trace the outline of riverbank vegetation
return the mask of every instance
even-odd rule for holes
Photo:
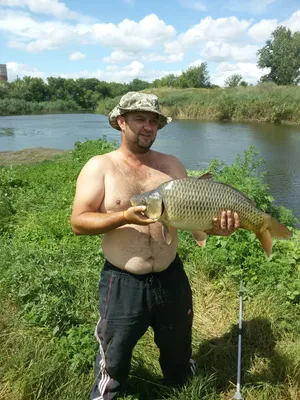
[[[45,113],[66,112],[73,112],[81,110],[76,102],[72,100],[61,100],[40,102],[28,101],[12,98],[14,99],[0,99],[0,115],[24,115]]]
[[[262,83],[254,87],[245,87],[241,86],[237,87],[222,89],[187,89],[165,88],[146,90],[144,92],[154,93],[159,97],[163,112],[167,115],[175,119],[195,119],[200,120],[256,122],[300,124],[300,87],[294,86],[286,87],[280,86],[270,83]],[[108,114],[118,102],[120,97],[103,100],[99,102],[96,112],[102,114]]]
[[[79,400],[86,399],[93,381],[93,365],[97,347],[93,335],[98,316],[98,279],[104,259],[101,247],[101,237],[77,237],[72,233],[69,220],[77,175],[87,159],[96,154],[103,154],[114,148],[114,144],[99,140],[76,143],[74,151],[68,152],[56,159],[29,165],[0,167],[0,308],[0,398],[7,400]],[[293,229],[294,237],[287,241],[275,241],[272,257],[267,259],[258,241],[252,233],[240,230],[228,238],[210,237],[204,250],[197,245],[190,233],[180,232],[179,251],[192,285],[194,300],[193,355],[198,364],[196,377],[181,390],[162,386],[157,352],[150,329],[135,348],[128,386],[122,399],[131,400],[141,398],[148,400],[194,400],[231,399],[235,392],[238,332],[237,328],[239,283],[242,265],[244,278],[244,308],[242,370],[242,391],[246,400],[296,400],[300,397],[300,232],[293,227],[295,220],[288,210],[275,206],[266,185],[262,184],[261,165],[254,148],[237,157],[234,165],[225,165],[214,160],[209,168],[217,179],[233,184],[254,199],[260,208],[269,212]],[[189,172],[194,176],[203,171]]]

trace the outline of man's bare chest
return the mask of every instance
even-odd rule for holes
[[[162,183],[172,179],[170,175],[162,171],[150,169],[146,169],[142,171],[126,171],[126,173],[123,171],[115,172],[111,174],[107,174],[105,178],[105,195],[102,207],[104,207],[103,211],[108,212],[122,210],[128,208],[130,205],[130,199],[134,194],[146,192],[153,189]]]

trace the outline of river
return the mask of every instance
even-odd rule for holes
[[[265,181],[268,185],[277,205],[282,205],[292,210],[295,215],[300,219],[300,126],[289,126],[265,124],[246,124],[209,122],[185,120],[175,120],[159,132],[153,149],[175,155],[190,169],[205,169],[213,158],[223,161],[227,164],[234,163],[237,153],[241,154],[252,145],[256,147],[260,155],[265,161],[264,169],[267,173]],[[75,141],[82,141],[86,139],[96,139],[104,136],[109,140],[114,140],[120,144],[120,133],[111,128],[105,116],[88,113],[80,114],[56,114],[0,117],[0,151],[15,151],[30,148],[42,147],[49,148],[68,149],[73,150]]]

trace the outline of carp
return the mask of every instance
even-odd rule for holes
[[[191,231],[196,241],[201,246],[205,246],[206,235],[205,231],[213,228],[213,218],[221,216],[222,211],[230,210],[237,213],[240,219],[240,228],[254,232],[267,255],[270,256],[272,251],[272,238],[281,239],[286,239],[292,237],[292,232],[286,227],[271,216],[257,208],[255,202],[250,199],[243,193],[230,185],[212,180],[212,174],[208,173],[196,178],[189,177],[180,179],[170,180],[160,185],[156,188],[150,191],[132,196],[130,199],[132,206],[142,205],[147,207],[144,214],[149,218],[159,221],[162,225],[162,234],[165,241],[170,244],[172,240],[171,234],[168,227]]]

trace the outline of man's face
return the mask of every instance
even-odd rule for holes
[[[158,124],[158,116],[156,113],[148,112],[144,112],[132,112],[128,113],[124,116],[118,117],[119,125],[125,137],[126,142],[129,148],[141,153],[147,152],[150,148],[155,140],[157,132]]]

